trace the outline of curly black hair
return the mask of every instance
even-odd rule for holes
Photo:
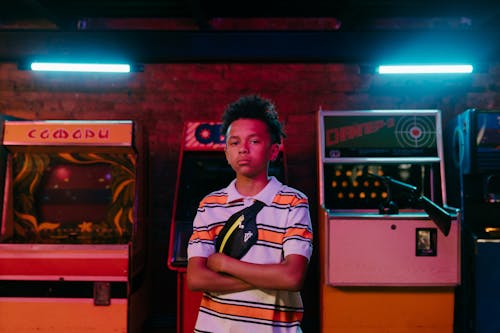
[[[265,122],[268,128],[273,143],[281,144],[281,137],[286,138],[286,135],[278,118],[278,114],[273,103],[268,100],[255,95],[242,96],[235,102],[228,105],[222,117],[221,133],[225,135],[231,123],[236,120],[241,118],[254,119],[259,119]]]

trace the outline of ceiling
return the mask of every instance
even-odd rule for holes
[[[432,19],[443,28],[447,19],[459,19],[464,25],[474,29],[485,29],[500,26],[500,2],[492,0],[460,0],[440,1],[418,0],[311,0],[307,1],[281,0],[266,1],[258,0],[247,1],[205,0],[148,0],[144,1],[130,0],[19,0],[2,2],[0,14],[0,23],[34,20],[45,20],[55,25],[58,29],[67,30],[77,29],[79,21],[91,19],[162,18],[166,19],[183,18],[192,19],[200,30],[211,29],[211,21],[217,18],[334,18],[340,21],[344,29],[356,30],[380,28],[381,22],[396,18],[401,29],[402,19],[407,19],[407,25],[420,21]]]
[[[500,61],[500,46],[498,40],[500,28],[500,0],[453,0],[445,1],[415,0],[274,0],[233,1],[223,0],[19,0],[0,3],[0,61],[13,61],[42,56],[73,57],[77,55],[85,57],[114,57],[118,55],[141,62],[176,61],[365,61],[410,55],[431,59],[436,56],[449,56],[452,61],[479,59],[483,61]],[[411,46],[409,41],[420,42]]]

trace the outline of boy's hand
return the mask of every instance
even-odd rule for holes
[[[233,258],[226,255],[222,253],[215,253],[211,255],[210,255],[207,260],[207,267],[213,271],[220,273],[224,273],[225,271],[224,267],[225,268],[229,261],[235,260],[237,260]]]

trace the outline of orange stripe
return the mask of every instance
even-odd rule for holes
[[[210,299],[204,296],[202,299],[201,306],[219,313],[241,317],[278,322],[289,323],[302,320],[303,313],[299,311],[283,311],[257,308],[239,305],[223,304]]]
[[[278,194],[273,198],[273,203],[275,203],[281,205],[289,205],[293,207],[298,205],[301,204],[308,204],[308,200],[305,198],[299,198],[296,196],[291,194],[289,195],[282,194]]]
[[[283,239],[283,235],[282,233],[266,230],[259,229],[258,232],[258,239],[264,241],[280,244],[281,244]]]
[[[227,202],[227,195],[219,196],[211,195],[213,196],[208,196],[206,197],[201,201],[199,206],[200,208],[207,204],[226,204]]]
[[[285,234],[278,232],[268,230],[258,229],[258,239],[264,241],[280,244],[282,243],[284,238],[292,237],[295,236],[299,236],[303,238],[313,240],[313,234],[309,230],[302,228],[289,228]]]
[[[211,240],[210,235],[208,232],[204,231],[193,231],[193,232],[190,238],[190,241],[197,240]]]
[[[222,224],[221,226],[217,226],[213,228],[208,231],[193,231],[193,232],[190,238],[190,241],[198,239],[203,240],[213,240],[215,237],[215,235],[218,235],[223,227]]]
[[[289,228],[285,234],[284,238],[295,236],[299,236],[304,238],[307,239],[311,239],[313,238],[313,234],[309,230],[301,228]]]

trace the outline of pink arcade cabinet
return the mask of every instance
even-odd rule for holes
[[[460,210],[446,206],[440,110],[387,110],[329,111],[319,110],[318,115],[319,219],[321,290],[320,294],[321,330],[326,333],[365,333],[374,332],[397,333],[406,332],[453,333],[454,289],[460,282]]]

